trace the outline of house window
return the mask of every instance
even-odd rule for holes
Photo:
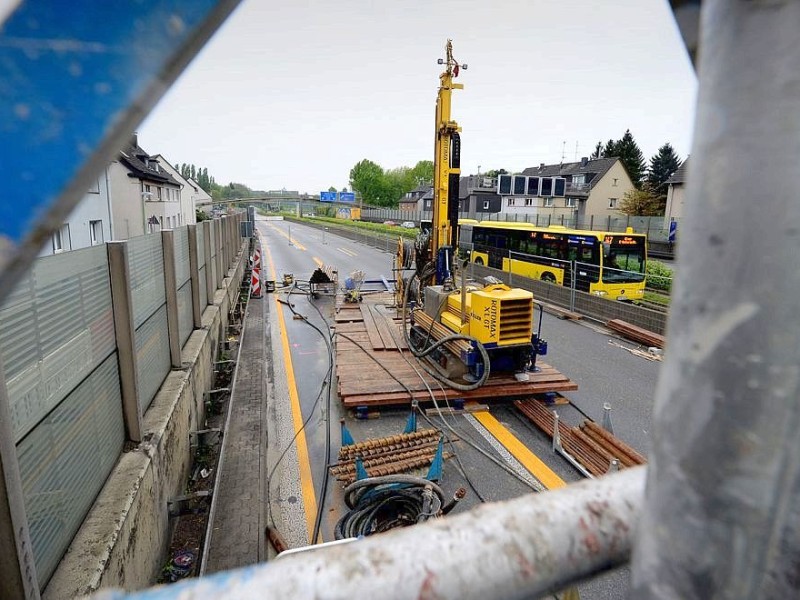
[[[515,198],[508,198],[507,201],[507,205],[510,206],[514,206],[515,204]]]
[[[618,185],[618,178],[614,178],[613,181],[612,186],[617,187]]]
[[[553,207],[554,205],[554,198],[550,197],[544,199],[544,207]]]
[[[609,209],[616,209],[618,199],[616,198],[609,198]]]
[[[158,201],[162,201],[162,189],[160,186],[156,188],[157,190],[157,197]]]
[[[145,201],[149,201],[152,200],[152,194],[151,187],[148,183],[144,185],[144,190],[142,194]]]
[[[525,206],[533,206],[534,204],[534,199],[532,198],[526,198],[525,201]]]
[[[577,203],[575,198],[566,198],[565,201],[565,206],[569,208],[573,208],[577,206]]]
[[[100,192],[99,183],[99,179],[96,179],[93,183],[88,189],[88,193],[99,194]]]
[[[483,202],[483,210],[489,210],[489,207],[490,203],[488,200]]]
[[[578,175],[573,175],[572,180],[572,184],[575,185],[583,185],[585,182],[585,176],[584,174],[580,174]]]
[[[52,241],[52,246],[54,254],[69,250],[71,249],[69,230],[69,224],[65,224],[53,234]]]
[[[104,241],[103,237],[102,220],[91,220],[89,223],[91,246],[102,244]]]

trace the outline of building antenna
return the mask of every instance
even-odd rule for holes
[[[574,161],[576,161],[577,163],[578,158],[579,144],[577,140],[576,139],[575,150]]]
[[[563,165],[565,158],[565,153],[566,141],[563,141],[562,144],[562,148],[561,165]]]

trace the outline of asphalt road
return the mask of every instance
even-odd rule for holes
[[[611,403],[614,429],[617,436],[645,454],[649,451],[653,398],[660,363],[648,361],[625,350],[638,347],[621,339],[597,324],[560,320],[545,313],[542,334],[549,343],[549,354],[543,359],[580,384],[579,391],[565,394],[574,406],[559,407],[559,414],[566,423],[576,424],[586,416],[602,421],[604,403]],[[304,293],[283,296],[301,314],[320,329],[321,333],[302,320],[295,319],[288,306],[282,305],[306,436],[314,488],[319,499],[324,477],[329,422],[333,462],[340,443],[338,421],[344,415],[335,394],[328,403],[328,390],[322,385],[330,363],[325,337],[333,320],[333,304],[330,299],[310,300]],[[317,229],[283,221],[258,221],[258,227],[267,246],[279,281],[284,273],[292,273],[295,279],[307,280],[318,265],[323,263],[337,268],[341,282],[356,268],[364,271],[368,279],[391,278],[392,255]],[[484,453],[506,462],[512,470],[524,471],[498,447],[474,420],[460,416],[448,418],[444,429],[463,441],[456,444],[463,469],[447,461],[443,488],[449,493],[466,482],[469,492],[462,505],[469,507],[486,500],[502,500],[530,492],[529,486],[495,465]],[[582,479],[576,470],[551,451],[550,442],[509,404],[492,406],[491,414],[566,482]],[[408,412],[404,409],[382,409],[380,419],[365,421],[347,420],[356,440],[401,432]],[[579,587],[584,598],[623,598],[627,596],[627,569],[621,569]],[[325,495],[321,533],[325,541],[333,540],[332,529],[343,509],[339,484],[331,478]],[[478,449],[466,444],[469,439]]]

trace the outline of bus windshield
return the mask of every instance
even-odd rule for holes
[[[632,283],[644,281],[645,276],[645,242],[643,237],[624,235],[607,235],[604,240],[604,265],[602,278],[605,283]]]

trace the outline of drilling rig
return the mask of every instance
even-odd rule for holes
[[[421,232],[413,245],[400,243],[398,250],[398,269],[411,267],[413,257],[414,275],[402,281],[403,321],[410,311],[410,327],[404,327],[406,342],[414,356],[426,359],[422,364],[429,373],[455,389],[467,391],[481,386],[492,371],[522,371],[535,369],[536,356],[546,353],[547,344],[540,338],[541,318],[538,333],[533,333],[534,301],[531,292],[512,288],[490,276],[481,284],[467,282],[463,270],[457,275],[460,160],[461,148],[460,127],[451,116],[451,91],[463,89],[464,85],[453,82],[467,65],[458,63],[453,56],[452,41],[447,40],[445,58],[437,61],[445,67],[440,77],[436,106],[433,197],[431,230]]]

